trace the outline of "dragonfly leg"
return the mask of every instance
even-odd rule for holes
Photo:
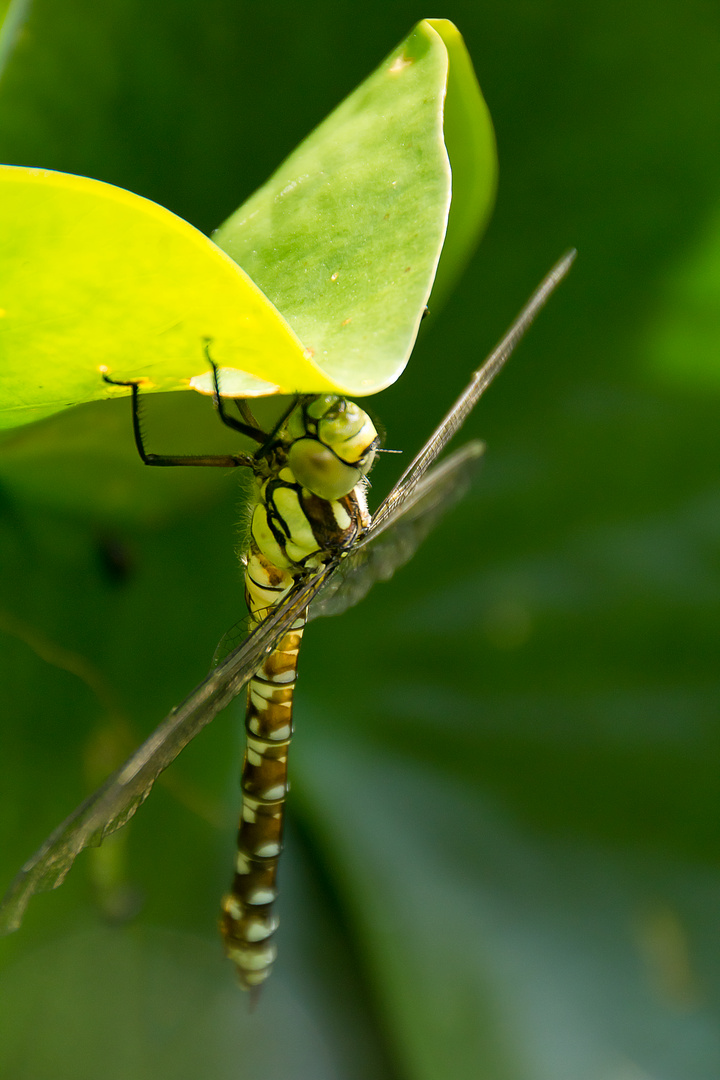
[[[213,401],[221,423],[263,445],[267,439],[267,434],[255,426],[244,422],[228,414],[225,410],[224,402],[220,392],[219,377],[219,369],[211,357],[209,351],[211,339],[205,339],[204,346],[205,356],[213,371]]]
[[[104,372],[101,377],[109,385],[131,388],[132,425],[136,448],[141,459],[145,465],[152,466],[228,467],[246,466],[253,467],[253,457],[247,454],[225,455],[162,455],[148,452],[145,447],[140,414],[140,397],[139,390],[142,380],[116,380]]]

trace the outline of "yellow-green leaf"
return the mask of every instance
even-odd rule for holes
[[[294,392],[312,380],[318,389],[333,389],[303,352],[302,346],[277,311],[241,269],[203,234],[162,207],[114,186],[89,179],[48,171],[6,166],[0,168],[0,427],[9,427],[55,413],[69,405],[108,396],[112,392],[100,377],[104,366],[117,378],[145,377],[148,390],[180,389],[208,368],[203,352],[204,338],[212,338],[212,357],[223,367],[241,368],[246,374],[235,378],[234,391],[249,396],[280,391]]]
[[[440,36],[448,52],[448,75],[444,114],[444,136],[452,171],[452,200],[444,245],[432,292],[431,307],[433,311],[451,289],[470,257],[489,220],[494,204],[497,185],[497,155],[494,131],[489,111],[481,92],[471,59],[460,32],[452,22],[442,19],[431,19],[427,22]]]
[[[143,378],[146,390],[213,389],[203,345],[210,338],[224,393],[239,397],[279,393],[339,391],[362,396],[376,392],[397,379],[409,357],[436,272],[449,220],[452,164],[456,203],[450,219],[448,248],[440,268],[445,289],[470,253],[493,204],[496,165],[492,127],[459,32],[445,20],[423,21],[387,59],[302,145],[271,178],[216,234],[219,247],[172,213],[127,191],[78,176],[17,167],[0,167],[0,427],[12,427],[114,393],[99,377],[104,368],[116,379]]]
[[[216,232],[214,239],[242,265],[277,306],[325,372],[345,392],[360,396],[374,393],[395,381],[407,363],[433,282],[447,228],[452,176],[445,143],[445,97],[447,88],[450,129],[458,170],[453,182],[463,194],[448,265],[448,277],[466,260],[488,215],[494,198],[496,165],[492,127],[460,35],[451,22],[426,20],[418,25],[373,74],[325,120],[282,165],[270,180]]]

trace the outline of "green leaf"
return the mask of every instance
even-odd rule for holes
[[[453,23],[443,19],[431,19],[427,22],[440,35],[447,50],[449,59],[447,89],[444,111],[444,137],[452,171],[452,199],[445,241],[432,292],[431,306],[434,314],[464,268],[487,224],[494,205],[497,183],[497,155],[494,131],[490,114],[479,87],[472,62],[461,35]]]
[[[696,1009],[702,988],[687,956],[690,947],[718,955],[712,928],[702,922],[719,879],[717,869],[694,881],[684,863],[607,850],[597,843],[542,835],[522,826],[488,794],[444,775],[435,764],[423,766],[346,733],[336,737],[309,731],[295,753],[295,776],[301,775],[306,826],[313,832],[365,958],[365,970],[384,1016],[393,1016],[392,1041],[404,1075],[423,1080],[452,1076],[456,1080],[574,1080],[578,1077],[710,1076],[720,1061],[716,1024],[708,1009]],[[709,1071],[683,1072],[689,1045]],[[626,1068],[626,1061],[642,1062],[646,1069]],[[660,1059],[668,1070],[664,1074],[651,1066]]]
[[[109,396],[100,374],[105,367],[118,379],[143,377],[151,390],[178,390],[208,368],[203,353],[203,339],[212,339],[212,356],[221,367],[243,368],[242,394],[249,396],[307,388],[332,389],[332,385],[316,369],[287,325],[244,272],[199,231],[158,205],[119,188],[85,178],[47,171],[5,166],[0,168],[0,356],[3,376],[0,426],[9,427],[50,415],[72,404]]]
[[[101,1060],[108,1062],[101,1072],[109,1080],[155,1080],[163,1075],[178,1080],[256,1080],[268,1076],[298,1080],[336,1080],[374,1073],[339,1070],[329,1047],[338,1035],[316,1005],[305,1000],[301,987],[291,986],[281,995],[263,995],[263,1008],[252,1014],[229,972],[219,968],[214,940],[191,934],[130,928],[119,932],[99,927],[55,939],[0,973],[0,990],[5,1004],[0,1017],[0,1056],[6,1078],[71,1077],[75,1080],[95,1080]],[[62,994],[58,994],[55,979],[47,977],[47,971],[64,972]],[[354,1046],[355,1062],[367,1057],[364,1046]],[[37,1016],[43,1016],[43,1038],[37,1038]],[[100,968],[105,977],[96,979]]]
[[[7,166],[0,169],[0,291],[0,352],[3,362],[2,427],[15,426],[109,394],[99,377],[100,364],[118,379],[142,377],[150,390],[213,389],[202,348],[204,339],[212,340],[212,357],[221,366],[223,391],[233,396],[337,390],[369,395],[396,380],[407,362],[432,284],[444,240],[450,202],[450,168],[444,140],[444,99],[449,76],[448,39],[453,57],[448,128],[457,155],[459,202],[447,266],[456,271],[472,245],[493,201],[495,166],[492,128],[459,34],[450,23],[422,23],[216,234],[235,264],[196,230],[158,205],[107,184],[65,174]],[[287,316],[293,330],[237,264],[243,265]]]
[[[449,78],[453,143],[457,150],[462,197],[448,263],[448,275],[466,258],[489,211],[494,191],[495,159],[490,122],[460,37],[451,23],[422,21],[382,64],[280,167],[273,177],[214,234],[217,243],[244,267],[281,311],[321,366],[343,391],[354,395],[373,394],[396,380],[407,363],[432,286],[446,231],[451,193],[451,177],[444,137],[444,100]],[[458,150],[461,139],[467,139],[468,151]],[[470,197],[478,204],[468,211]]]

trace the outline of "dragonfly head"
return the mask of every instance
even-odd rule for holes
[[[299,483],[321,499],[334,500],[348,495],[367,474],[372,466],[379,439],[376,429],[367,414],[352,401],[333,395],[319,395],[301,400],[288,419],[287,432],[292,441],[288,451],[288,465]]]

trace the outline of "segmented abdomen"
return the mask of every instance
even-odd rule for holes
[[[246,720],[246,749],[242,772],[242,808],[239,826],[236,868],[230,893],[225,896],[222,905],[221,928],[228,957],[235,962],[242,986],[247,989],[259,986],[269,975],[277,951],[272,938],[279,922],[272,908],[277,895],[277,868],[282,845],[284,808],[287,789],[287,770],[288,750],[292,734],[292,711],[298,652],[305,622],[304,614],[269,655],[249,684]]]
[[[255,989],[268,977],[277,952],[272,938],[279,923],[273,907],[277,894],[277,868],[281,850],[287,781],[288,750],[292,734],[292,706],[299,648],[306,619],[305,612],[271,652],[249,683],[246,723],[246,750],[241,779],[242,801],[236,868],[231,890],[222,903],[221,927],[227,955],[235,962],[242,987]],[[283,468],[276,477],[258,481],[258,499],[252,517],[250,550],[246,558],[245,582],[247,603],[253,622],[260,623],[280,604],[300,575],[318,568],[333,553],[348,547],[368,518],[361,486],[340,499],[324,500],[297,484],[290,469]]]

